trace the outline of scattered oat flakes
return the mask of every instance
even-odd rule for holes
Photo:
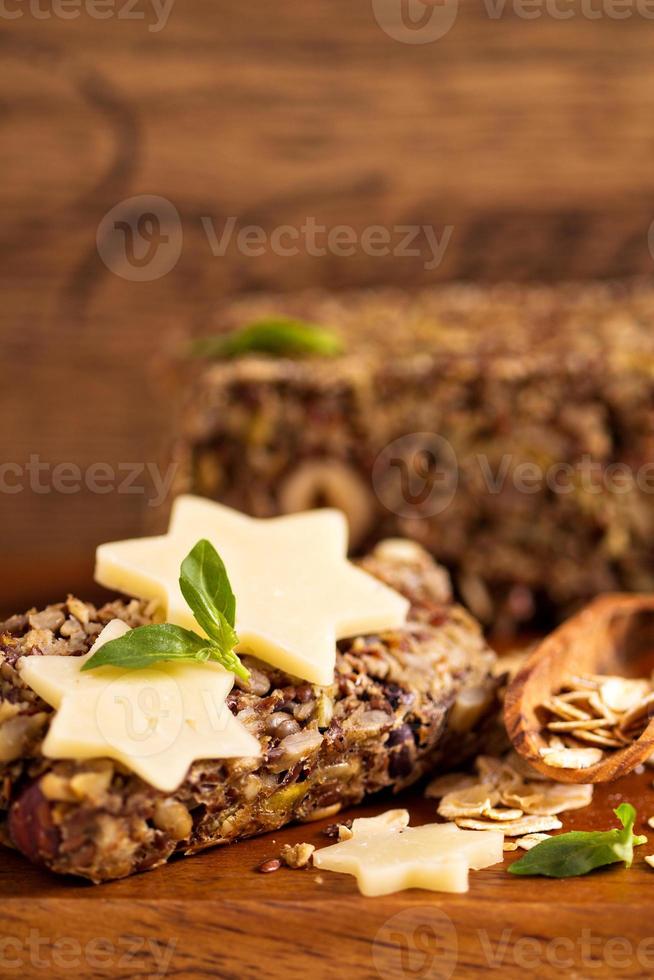
[[[519,794],[513,793],[505,794],[504,802],[509,803],[514,802],[523,808],[524,812],[534,815],[555,815],[562,812],[586,807],[592,802],[593,790],[592,784],[563,784],[552,782],[548,784],[535,786],[531,792]]]
[[[471,774],[455,773],[450,773],[438,777],[431,781],[426,788],[425,795],[428,798],[441,798],[450,793],[459,790],[469,788],[476,784],[477,780]]]
[[[532,833],[524,836],[516,841],[516,846],[528,851],[542,841],[550,838],[552,835],[545,833]]]
[[[429,795],[442,796],[436,810],[440,816],[454,820],[460,828],[483,830],[495,829],[502,830],[509,836],[532,834],[562,827],[556,814],[590,805],[594,787],[590,784],[563,784],[547,779],[527,765],[515,752],[511,751],[503,758],[479,755],[475,762],[477,777],[467,774],[452,774],[446,779],[442,777],[428,787]],[[448,787],[454,787],[444,793]]]
[[[458,826],[463,829],[480,830],[500,830],[508,836],[516,837],[547,830],[554,830],[562,828],[562,822],[555,816],[546,816],[528,815],[516,820],[510,820],[505,822],[470,819],[460,819],[456,821]]]
[[[474,786],[447,794],[442,798],[437,811],[439,815],[447,819],[456,819],[460,817],[467,817],[482,816],[499,801],[499,793],[486,784],[479,783]]]

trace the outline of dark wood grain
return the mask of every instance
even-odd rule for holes
[[[462,2],[450,33],[433,44],[409,45],[390,39],[375,22],[371,4],[334,0],[228,3],[222,0],[176,2],[164,30],[151,33],[148,20],[35,18],[26,5],[19,19],[0,19],[0,212],[0,287],[2,460],[23,464],[33,452],[47,463],[142,462],[158,460],[168,438],[173,402],[163,365],[189,331],[209,317],[217,302],[228,293],[266,288],[286,291],[310,285],[338,288],[385,282],[411,286],[459,277],[489,280],[627,275],[653,272],[646,236],[654,213],[654,79],[649,22],[639,18],[522,19],[509,3],[500,19],[491,19],[482,3]],[[143,495],[37,492],[0,495],[2,604],[8,609],[85,586],[96,542],[142,531],[162,520]],[[329,227],[409,224],[452,225],[452,238],[439,267],[426,270],[424,256],[312,255],[247,257],[230,247],[222,259],[212,256],[200,218],[220,224],[230,216],[270,232],[281,224],[300,225],[308,216]],[[119,201],[140,194],[162,195],[177,207],[183,231],[183,253],[171,273],[151,282],[129,282],[108,269],[95,247],[101,217]]]
[[[350,876],[283,869],[265,876],[255,870],[263,860],[276,856],[282,843],[309,841],[321,847],[330,842],[321,832],[327,820],[213,850],[134,878],[98,887],[59,879],[35,868],[14,852],[4,852],[0,875],[0,900],[3,911],[2,936],[16,938],[5,954],[21,958],[25,975],[71,976],[71,959],[77,958],[77,973],[86,976],[150,976],[168,953],[167,975],[189,977],[262,977],[279,979],[306,974],[326,979],[338,974],[359,978],[469,977],[491,972],[502,977],[647,977],[654,971],[654,872],[642,859],[654,846],[641,846],[631,871],[617,866],[575,880],[521,879],[505,872],[517,855],[509,852],[502,866],[471,874],[471,889],[466,895],[446,895],[414,890],[383,898],[363,899]],[[639,810],[638,832],[648,831],[644,819],[654,811],[651,771],[597,788],[591,808],[562,815],[565,829],[607,829],[616,823],[611,809],[627,799]],[[436,805],[415,791],[398,799],[381,801],[356,810],[357,815],[371,815],[391,805],[409,805],[414,824],[432,821]],[[77,940],[66,962],[58,960],[57,939]],[[41,972],[30,961],[35,938],[43,939]],[[95,952],[99,938],[112,950],[103,965],[96,965]]]

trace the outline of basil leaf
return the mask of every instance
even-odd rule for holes
[[[330,329],[284,316],[273,316],[255,321],[234,332],[198,339],[191,345],[191,353],[200,356],[219,358],[230,358],[253,352],[281,356],[297,356],[306,355],[335,356],[343,351],[343,344],[339,337]]]
[[[205,539],[201,539],[182,562],[179,581],[180,589],[196,620],[209,638],[209,656],[246,681],[250,674],[233,651],[238,642],[238,636],[234,629],[236,600],[223,562],[213,545]]]
[[[205,539],[201,539],[193,548],[181,564],[179,583],[183,595],[199,625],[204,629],[208,636],[221,643],[226,621],[227,627],[233,627],[235,622],[236,600],[223,562],[213,545]]]
[[[621,862],[630,868],[633,858],[633,847],[645,843],[648,838],[632,834],[637,812],[631,804],[623,803],[613,811],[623,825],[622,829],[594,832],[575,831],[550,838],[537,845],[509,867],[511,873],[519,875],[538,875],[559,878],[583,875],[599,867]]]
[[[179,581],[181,591],[198,623],[208,636],[204,638],[192,631],[170,624],[155,624],[137,628],[114,640],[107,642],[82,666],[81,670],[90,670],[103,666],[116,666],[131,669],[143,668],[163,660],[206,661],[213,660],[244,680],[249,679],[249,673],[234,650],[239,638],[234,628],[236,601],[224,564],[214,547],[205,539],[198,542],[182,562]]]
[[[126,669],[144,669],[162,661],[199,662],[215,661],[245,680],[249,678],[249,673],[231,647],[221,648],[207,645],[207,640],[195,633],[171,624],[153,624],[131,630],[123,636],[106,643],[81,667],[81,672],[107,666],[120,667]],[[232,631],[234,639],[234,646],[237,639],[236,634]]]
[[[187,660],[204,659],[201,655],[206,647],[206,641],[193,632],[171,624],[152,624],[132,629],[123,636],[105,643],[82,667],[82,672],[104,666],[113,666],[133,669],[144,668],[163,660]]]

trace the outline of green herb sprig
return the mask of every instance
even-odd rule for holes
[[[197,622],[208,636],[202,637],[197,633],[169,623],[147,625],[131,630],[123,636],[104,644],[82,667],[82,671],[91,670],[104,666],[113,666],[128,669],[141,669],[162,661],[215,661],[246,681],[250,674],[234,651],[239,639],[235,629],[236,601],[225,566],[216,550],[209,541],[203,539],[197,542],[181,564],[179,582],[181,591]]]
[[[191,354],[198,356],[212,358],[231,358],[250,353],[262,353],[279,356],[302,356],[306,355],[335,356],[343,351],[342,341],[332,330],[325,327],[280,315],[257,320],[234,332],[196,339],[191,346]]]
[[[646,843],[647,837],[633,834],[633,829],[636,819],[636,811],[630,803],[622,803],[614,811],[623,826],[607,831],[591,832],[573,831],[542,841],[509,867],[510,872],[517,875],[537,875],[560,878],[583,875],[599,867],[621,862],[628,868],[633,864],[633,847]]]

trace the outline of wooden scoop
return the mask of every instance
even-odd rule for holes
[[[608,594],[598,598],[542,641],[509,686],[505,700],[504,715],[507,731],[516,751],[541,773],[556,781],[570,783],[592,783],[612,781],[630,772],[654,753],[654,712],[650,713],[649,723],[637,741],[620,749],[607,749],[601,761],[588,768],[566,769],[546,765],[539,753],[539,748],[547,745],[546,737],[550,732],[543,732],[537,709],[552,695],[557,693],[571,675],[604,673],[628,677],[648,675],[654,664],[654,595]]]

